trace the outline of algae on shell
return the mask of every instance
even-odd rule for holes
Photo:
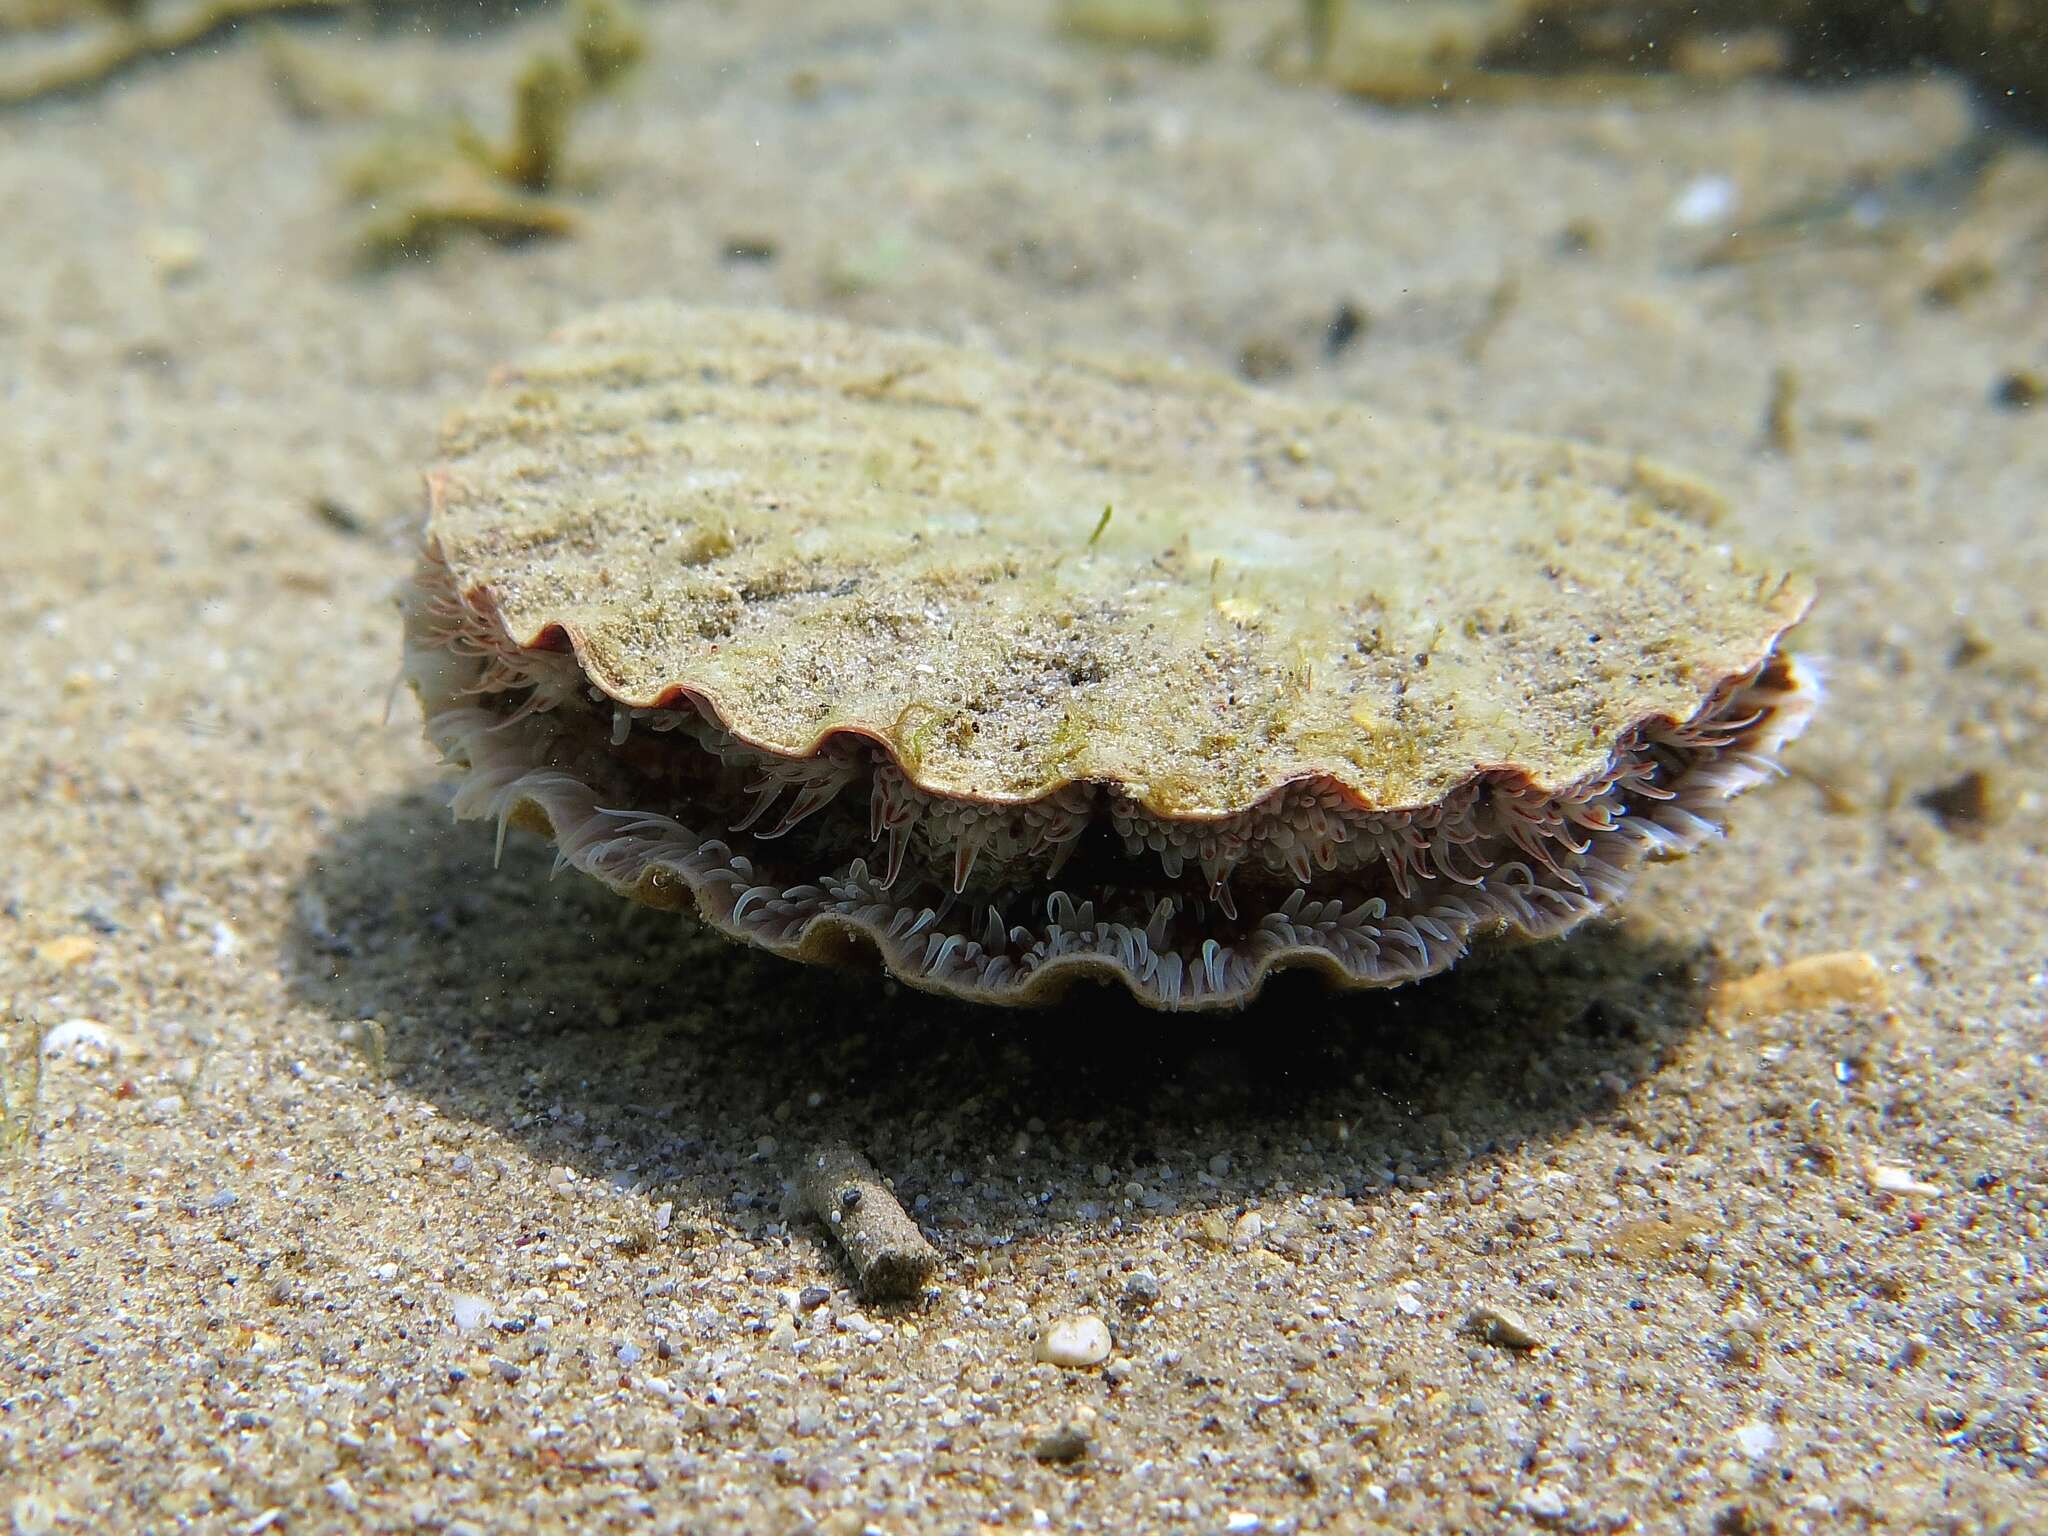
[[[654,304],[613,309],[566,328],[448,424],[410,631],[413,675],[438,740],[472,774],[458,808],[544,823],[569,859],[643,898],[694,903],[717,925],[787,953],[835,953],[860,936],[909,981],[1005,1001],[1041,996],[1078,968],[1120,976],[1145,1000],[1183,1006],[1238,1001],[1277,963],[1315,963],[1339,979],[1382,984],[1442,968],[1481,930],[1560,931],[1619,893],[1635,860],[1709,835],[1711,805],[1754,779],[1811,708],[1811,686],[1775,647],[1811,600],[1805,581],[1720,543],[1715,494],[1672,470],[1574,445],[1388,418],[1346,402],[1287,400],[1209,373],[1153,362],[1031,361],[818,319]]]

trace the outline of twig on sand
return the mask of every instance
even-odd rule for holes
[[[862,1295],[869,1300],[905,1299],[918,1294],[940,1257],[867,1159],[842,1141],[819,1144],[807,1154],[797,1185],[802,1207],[827,1227],[843,1248],[857,1276]]]

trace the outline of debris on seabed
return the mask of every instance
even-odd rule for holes
[[[1098,1415],[1094,1409],[1084,1404],[1077,1407],[1058,1425],[1048,1430],[1033,1431],[1029,1443],[1030,1455],[1042,1462],[1069,1463],[1080,1460],[1089,1450]]]
[[[844,1250],[856,1274],[863,1297],[872,1300],[898,1300],[916,1297],[939,1262],[939,1255],[866,1158],[850,1146],[834,1142],[818,1147],[806,1159],[797,1187],[803,1207],[828,1230]]]
[[[1071,38],[1111,48],[1140,49],[1189,60],[1208,58],[1216,49],[1217,28],[1207,0],[1060,0],[1054,24],[1059,32]]]
[[[1874,1191],[1884,1194],[1928,1197],[1941,1195],[1940,1187],[1921,1180],[1908,1168],[1881,1162],[1866,1154],[1862,1163],[1865,1178]]]
[[[1544,1337],[1518,1314],[1508,1309],[1491,1305],[1482,1305],[1473,1309],[1466,1317],[1463,1324],[1464,1331],[1485,1343],[1521,1352],[1534,1350],[1545,1342]]]
[[[1091,1314],[1077,1314],[1056,1320],[1040,1333],[1037,1339],[1034,1353],[1037,1360],[1067,1369],[1081,1369],[1098,1365],[1108,1358],[1112,1345],[1110,1333],[1102,1319]]]
[[[1884,969],[1874,957],[1864,951],[1837,951],[1802,958],[1721,984],[1714,995],[1712,1013],[1723,1019],[1747,1019],[1837,1005],[1881,1007],[1889,1003],[1889,983]]]

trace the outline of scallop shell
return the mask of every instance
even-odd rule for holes
[[[457,814],[522,822],[552,835],[563,860],[648,903],[694,907],[717,928],[782,954],[824,960],[869,948],[908,983],[994,1002],[1044,1001],[1079,973],[1111,977],[1158,1007],[1241,1003],[1276,966],[1309,965],[1348,985],[1389,985],[1441,970],[1484,934],[1558,934],[1620,895],[1643,856],[1684,851],[1715,832],[1720,802],[1763,777],[1815,705],[1813,679],[1777,647],[1812,599],[1803,579],[1730,550],[1711,533],[1717,496],[1673,470],[1579,446],[1390,418],[1349,403],[1287,399],[1161,362],[1035,361],[786,313],[637,305],[568,326],[448,423],[408,620],[408,671],[443,753],[463,770]]]

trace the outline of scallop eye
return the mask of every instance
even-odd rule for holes
[[[1501,437],[1246,389],[1213,376],[1035,362],[801,316],[641,305],[593,315],[509,368],[448,430],[407,620],[408,670],[433,740],[459,772],[458,814],[547,832],[560,864],[796,961],[874,956],[905,983],[999,1005],[1045,1001],[1079,978],[1107,981],[1162,1009],[1235,1006],[1280,967],[1309,967],[1345,987],[1393,986],[1444,969],[1484,938],[1556,936],[1621,897],[1642,860],[1682,853],[1717,833],[1726,798],[1761,779],[1813,710],[1815,687],[1779,643],[1810,602],[1806,585],[1707,536],[1715,493],[1681,475],[1574,445]]]

